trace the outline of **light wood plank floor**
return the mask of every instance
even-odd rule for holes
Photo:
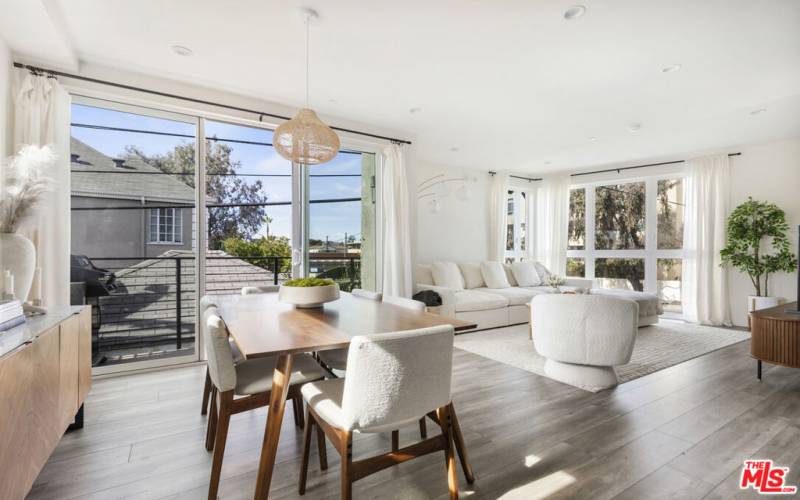
[[[459,476],[463,498],[552,498],[603,499],[702,498],[725,499],[754,496],[737,490],[737,477],[742,461],[749,457],[770,458],[791,469],[790,484],[800,483],[800,370],[765,365],[763,383],[755,379],[755,361],[749,357],[749,342],[743,342],[594,395],[515,368],[462,351],[455,352],[454,398],[478,481],[470,486]],[[85,429],[66,434],[29,495],[29,499],[205,499],[211,459],[203,447],[205,420],[199,413],[203,368],[192,367],[97,380],[87,401]],[[387,470],[355,483],[354,496],[360,499],[447,498],[444,456],[434,454]],[[266,413],[263,409],[233,416],[221,481],[221,499],[252,499]],[[272,498],[296,498],[302,434],[292,426],[291,408],[287,409],[272,489]],[[338,498],[338,456],[329,445],[330,470],[320,473],[316,453],[312,451],[307,499]],[[357,457],[389,449],[389,435],[358,436],[354,446]],[[401,430],[401,445],[418,437],[416,426]]]

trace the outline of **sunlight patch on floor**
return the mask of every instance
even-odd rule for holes
[[[577,481],[572,475],[562,471],[558,471],[539,479],[508,491],[499,498],[503,500],[509,500],[524,499],[526,500],[546,498],[564,488]]]

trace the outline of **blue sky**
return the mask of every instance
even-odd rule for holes
[[[189,138],[72,127],[72,136],[112,158],[123,156],[126,146],[135,145],[147,155],[166,154],[178,145],[194,141]],[[72,123],[77,123],[190,135],[195,136],[195,124],[75,104],[72,108]],[[312,204],[310,211],[310,237],[317,239],[343,240],[345,234],[360,234],[360,202]],[[291,175],[292,164],[284,159],[270,146],[227,143],[232,149],[232,159],[240,164],[237,174],[268,174]],[[361,177],[310,177],[310,199],[323,199],[359,197],[361,192]],[[217,122],[206,121],[206,135],[209,137],[271,143],[272,133],[266,130]],[[311,174],[361,174],[361,158],[359,154],[340,153],[331,162],[311,168]],[[291,201],[291,177],[243,177],[248,184],[261,179],[263,192],[269,201]],[[267,207],[267,214],[273,219],[269,233],[291,237],[291,206]],[[266,232],[266,227],[262,227],[262,234]]]

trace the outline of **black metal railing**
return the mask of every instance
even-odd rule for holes
[[[123,362],[141,355],[152,356],[156,353],[186,352],[194,347],[197,292],[196,274],[196,257],[185,251],[186,255],[165,255],[154,257],[89,257],[95,265],[114,273],[119,288],[106,296],[86,298],[93,307],[93,331],[95,359],[99,363]],[[283,256],[247,256],[207,255],[205,269],[205,293],[214,295],[237,293],[245,286],[277,285],[291,278],[291,258]],[[314,275],[334,279],[345,292],[360,285],[360,256],[356,254],[344,255],[320,255],[310,254],[309,261]]]

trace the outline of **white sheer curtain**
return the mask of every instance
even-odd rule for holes
[[[502,173],[498,172],[492,177],[490,185],[489,235],[488,241],[489,245],[489,261],[503,262],[504,260],[506,245],[506,223],[508,207],[508,185],[509,177],[507,173]]]
[[[44,306],[69,305],[70,259],[70,106],[71,98],[55,78],[18,72],[14,92],[14,146],[16,150],[25,144],[50,145],[58,157],[50,175],[53,180],[53,189],[48,193],[40,215],[24,234],[33,242],[37,252],[37,265],[42,271],[41,277],[42,301]]]
[[[562,277],[566,276],[566,259],[568,231],[569,190],[570,180],[568,175],[545,176],[537,193],[535,217],[536,221],[535,230],[535,258],[552,272]]]
[[[683,286],[684,290],[683,305],[685,314],[689,319],[703,324],[720,325],[732,325],[731,319],[726,271],[720,266],[720,250],[725,246],[726,236],[726,222],[729,211],[730,189],[730,161],[727,154],[692,159],[687,161],[687,176],[684,234]]]
[[[392,144],[383,149],[382,206],[383,234],[382,285],[383,295],[406,297],[410,297],[412,293],[412,277],[410,243],[410,223],[408,189],[405,155],[401,146]]]

